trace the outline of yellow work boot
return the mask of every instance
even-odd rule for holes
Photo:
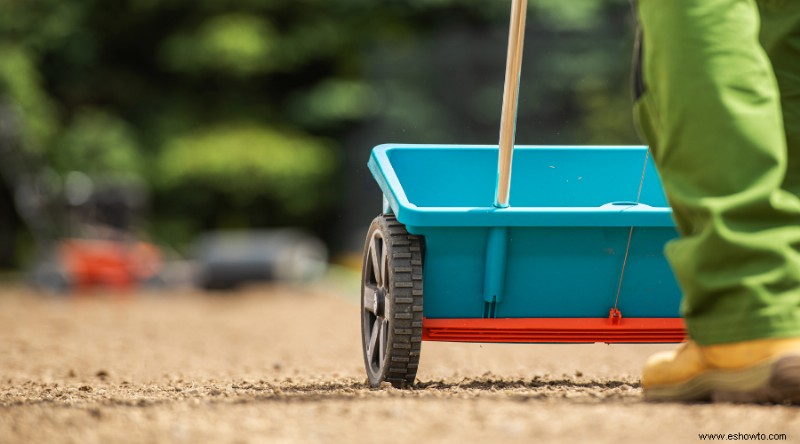
[[[643,372],[642,385],[646,399],[654,401],[714,401],[768,403],[789,403],[800,404],[800,338],[774,338],[708,346],[701,346],[692,341],[683,344],[673,351],[655,354],[647,362]]]

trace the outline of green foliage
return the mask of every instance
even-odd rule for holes
[[[101,178],[112,176],[125,176],[135,178],[141,177],[145,169],[141,149],[136,140],[135,131],[130,125],[111,114],[95,110],[80,110],[64,131],[56,145],[52,157],[57,168],[62,171],[81,171],[92,177]]]
[[[0,95],[15,104],[23,125],[21,129],[22,139],[22,146],[26,149],[39,151],[47,147],[58,129],[53,106],[51,101],[42,87],[42,81],[31,52],[17,46],[0,44]]]
[[[267,72],[278,65],[275,58],[276,30],[268,21],[256,15],[237,13],[211,17],[194,32],[179,33],[169,38],[163,46],[163,63],[172,70],[188,73],[207,71],[213,71],[241,76]]]
[[[310,126],[317,126],[329,124],[339,124],[343,122],[360,120],[373,116],[378,110],[380,106],[380,100],[374,88],[365,82],[339,79],[331,79],[322,82],[306,92],[301,93],[291,104],[290,110],[298,120]]]
[[[78,31],[84,15],[91,8],[91,4],[85,1],[81,2],[66,2],[55,0],[3,0],[0,4],[0,33],[5,41],[35,51],[45,51],[59,48],[63,42],[65,38]]]
[[[541,16],[541,20],[549,25],[553,28],[563,30],[581,30],[594,27],[603,21],[601,13],[603,6],[602,2],[595,0],[570,0],[567,2],[560,0],[539,0],[533,3],[537,11]]]
[[[22,112],[24,147],[44,154],[60,172],[79,169],[95,177],[111,174],[135,176],[151,184],[153,199],[151,231],[181,243],[198,230],[222,226],[297,224],[326,230],[330,220],[351,217],[367,221],[371,210],[364,203],[376,193],[364,168],[370,147],[382,142],[496,143],[510,1],[484,0],[124,0],[113,2],[94,0],[0,0],[0,95],[11,100]],[[519,143],[635,143],[627,85],[631,35],[628,0],[531,0],[521,94],[518,139]],[[340,210],[364,206],[366,215]]]
[[[234,201],[248,202],[260,194],[267,194],[280,200],[284,208],[307,210],[309,205],[318,204],[319,189],[335,166],[335,158],[329,144],[322,140],[295,133],[277,130],[264,126],[254,124],[239,123],[218,126],[201,130],[177,137],[167,143],[159,159],[159,183],[167,189],[184,184],[203,184],[218,190]]]

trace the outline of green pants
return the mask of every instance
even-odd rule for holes
[[[800,0],[638,0],[638,11],[642,32],[642,93],[635,106],[635,117],[656,161],[681,237],[667,245],[666,254],[684,294],[682,309],[690,336],[700,344],[707,345],[773,337],[800,336]]]

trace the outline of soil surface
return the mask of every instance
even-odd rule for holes
[[[43,298],[21,288],[0,288],[0,443],[97,443],[156,442],[161,443],[420,442],[609,442],[700,442],[699,433],[785,434],[789,442],[800,442],[800,408],[784,406],[752,406],[725,404],[651,404],[643,401],[639,384],[640,367],[650,353],[672,347],[661,345],[507,345],[424,343],[417,384],[413,389],[370,388],[366,385],[360,346],[358,297],[331,286],[311,288],[261,287],[220,294],[195,293],[103,295],[63,298]]]

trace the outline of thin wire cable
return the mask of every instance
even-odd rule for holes
[[[631,225],[629,233],[625,252],[617,289],[614,307],[612,308],[616,311],[617,309],[623,281],[628,259],[634,228]],[[649,159],[649,149],[647,149],[645,158],[635,203],[638,205],[640,202],[641,195],[643,188],[643,184]]]

